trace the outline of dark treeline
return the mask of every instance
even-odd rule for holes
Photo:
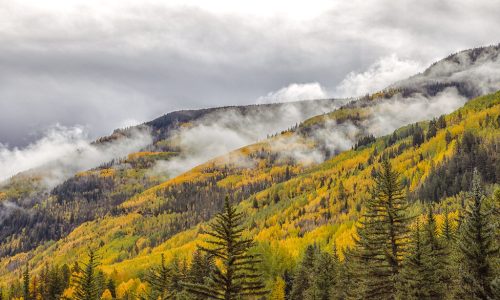
[[[416,194],[418,199],[429,201],[437,201],[445,197],[456,195],[460,192],[469,189],[474,169],[475,167],[481,175],[482,179],[487,183],[493,183],[500,182],[500,141],[494,141],[487,145],[482,139],[469,132],[465,132],[458,146],[454,155],[432,171],[430,176],[418,190]]]

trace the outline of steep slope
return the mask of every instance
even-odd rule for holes
[[[204,161],[238,147],[263,138],[268,134],[291,127],[305,118],[330,111],[344,103],[345,100],[326,99],[288,103],[229,107],[174,112],[139,126],[116,131],[110,136],[99,139],[91,146],[99,154],[99,148],[113,147],[113,145],[133,143],[136,132],[150,132],[152,143],[144,146],[143,151],[114,159],[86,172],[79,172],[53,188],[44,184],[48,180],[44,175],[51,172],[45,169],[31,170],[15,176],[0,187],[0,221],[4,223],[0,231],[0,257],[32,249],[46,241],[57,240],[66,235],[83,222],[95,220],[108,214],[115,215],[121,213],[119,206],[122,202],[152,186],[156,185]],[[226,145],[217,145],[208,151],[202,148],[218,143],[212,138],[225,139],[218,132],[226,133],[236,141]],[[219,135],[200,142],[200,138],[212,134]],[[57,169],[53,173],[60,173]]]
[[[498,89],[494,88],[500,83],[500,44],[491,46],[475,48],[463,51],[450,55],[446,58],[433,64],[423,72],[414,76],[391,85],[390,88],[399,89],[404,89],[410,92],[418,92],[432,95],[443,90],[444,87],[454,87],[464,96],[470,98],[494,92]]]
[[[500,145],[500,92],[468,102],[463,108],[443,118],[446,125],[440,125],[434,134],[429,134],[429,121],[404,127],[392,134],[375,140],[352,150],[346,151],[319,165],[308,168],[297,167],[298,176],[292,176],[293,172],[288,171],[291,178],[287,180],[286,167],[275,173],[284,176],[281,183],[275,182],[257,192],[243,194],[244,187],[240,191],[240,207],[248,217],[248,235],[256,236],[259,251],[264,254],[264,270],[268,279],[287,269],[291,269],[301,254],[305,246],[314,242],[325,249],[330,249],[334,241],[340,248],[351,244],[352,226],[362,211],[364,200],[368,198],[372,174],[382,157],[389,157],[394,166],[402,175],[410,195],[416,195],[419,191],[437,171],[446,168],[456,155],[475,147],[485,152],[485,159],[498,170],[500,162],[497,149]],[[119,281],[142,276],[145,269],[159,259],[160,252],[166,254],[167,260],[189,256],[197,241],[200,227],[196,226],[155,245],[156,233],[168,230],[169,225],[176,224],[176,218],[191,217],[189,212],[175,212],[170,208],[157,215],[143,212],[174,200],[162,198],[165,192],[174,192],[179,185],[192,184],[192,188],[203,190],[202,182],[206,180],[215,188],[227,185],[232,186],[225,191],[238,191],[237,184],[248,178],[272,178],[271,169],[261,166],[244,168],[240,166],[242,178],[231,180],[237,172],[226,176],[217,173],[216,169],[230,169],[230,160],[221,158],[196,168],[180,177],[153,188],[123,203],[123,207],[129,211],[128,215],[110,216],[82,225],[63,240],[37,249],[30,260],[35,266],[39,266],[51,256],[54,263],[69,263],[82,254],[87,245],[101,246],[103,270]],[[263,143],[234,151],[231,156],[237,158],[244,154],[257,153],[270,144]],[[11,269],[25,260],[26,256],[19,255],[1,263]],[[460,196],[454,196],[445,200],[454,207],[459,204]],[[500,182],[497,173],[484,176],[490,182]],[[420,133],[416,127],[424,129],[425,138],[421,142],[414,138]],[[413,211],[420,212],[419,202],[414,202]],[[471,144],[468,137],[472,135],[477,141]],[[259,161],[266,162],[267,157]]]
[[[176,233],[184,231],[183,240],[192,240],[196,231],[190,229],[211,218],[221,207],[223,196],[228,193],[236,200],[247,199],[242,203],[251,203],[252,207],[268,206],[283,199],[296,197],[296,193],[312,193],[303,187],[283,193],[271,192],[282,183],[319,169],[316,165],[332,157],[342,159],[356,143],[358,152],[376,136],[384,135],[405,124],[434,117],[457,108],[467,101],[462,90],[454,85],[436,85],[432,78],[421,85],[429,88],[414,90],[407,88],[392,88],[349,103],[338,110],[311,118],[296,126],[290,121],[299,120],[308,114],[299,114],[296,104],[223,108],[198,112],[173,113],[144,125],[153,127],[154,143],[141,152],[77,175],[45,195],[25,193],[33,200],[27,210],[14,208],[3,228],[1,251],[14,256],[2,260],[8,271],[15,271],[23,261],[29,258],[36,264],[53,252],[61,256],[56,261],[70,261],[90,243],[97,243],[107,249],[103,259],[106,266],[117,265],[140,273],[141,268],[129,268],[142,258],[147,266],[149,259],[146,253],[163,245],[177,245]],[[181,141],[190,134],[208,128],[213,131],[234,132],[234,126],[239,128],[255,124],[242,134],[245,142],[256,140],[270,133],[269,121],[290,114],[294,117],[274,128],[292,128],[271,138],[199,165],[186,173],[164,181],[175,174],[157,169],[168,168],[158,162],[182,163],[185,170],[219,153],[210,148],[202,150],[210,154],[193,160],[192,150]],[[329,111],[336,105],[311,107],[309,102],[300,102],[299,109],[308,109],[308,113]],[[323,212],[331,218],[347,218],[340,223],[346,228],[359,213],[344,217],[337,211]],[[406,151],[407,145],[394,143],[399,139],[397,134],[391,136],[389,143],[395,153]],[[315,228],[327,221],[302,219],[300,228]],[[98,143],[106,143],[127,134],[127,130],[117,132],[110,138],[104,138]],[[22,183],[20,188],[6,189],[3,195],[6,200],[23,188]],[[408,138],[416,132],[414,128],[405,128],[400,135]],[[289,209],[305,216],[304,203]],[[410,186],[412,190],[421,183],[420,174],[414,181],[412,174]],[[344,187],[359,196],[358,184]],[[20,251],[40,246],[36,251],[14,255]],[[490,65],[487,58],[470,65]],[[347,211],[352,205],[346,202],[337,205]],[[494,89],[498,81],[484,83]],[[341,173],[338,178],[349,177],[351,173]],[[360,197],[353,205],[360,208]],[[498,51],[498,47],[487,47],[493,51]],[[430,171],[417,169],[419,174]],[[491,59],[496,63],[496,56],[490,55]],[[298,230],[301,235],[308,231]]]

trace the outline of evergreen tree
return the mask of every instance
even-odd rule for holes
[[[455,239],[455,233],[451,223],[448,208],[445,208],[444,214],[444,218],[442,228],[443,236],[445,240],[445,243],[447,247],[451,246],[451,244]]]
[[[100,295],[98,293],[98,288],[96,280],[96,269],[99,264],[98,259],[96,253],[93,249],[89,248],[87,254],[88,254],[88,258],[87,262],[82,263],[83,267],[80,273],[74,273],[75,291],[74,298],[77,300],[93,300],[100,299]]]
[[[102,294],[103,294],[106,289],[106,278],[105,273],[99,270],[96,275],[96,282],[97,292],[100,298]]]
[[[225,197],[224,211],[216,216],[214,222],[209,224],[209,230],[205,233],[210,237],[205,241],[209,246],[199,246],[200,250],[221,262],[221,267],[215,265],[212,273],[207,284],[186,284],[187,289],[191,294],[204,296],[209,299],[220,299],[229,300],[245,298],[251,296],[265,295],[268,292],[264,290],[265,286],[261,275],[257,271],[257,265],[260,261],[257,255],[250,254],[249,251],[254,243],[252,239],[246,239],[242,237],[243,227],[243,214],[237,211],[235,206],[229,203],[229,197]]]
[[[63,291],[67,288],[69,287],[71,275],[71,271],[68,265],[66,264],[64,264],[61,268],[62,283],[63,287]]]
[[[335,242],[333,244],[333,252],[331,256],[331,264],[332,262],[331,270],[332,282],[329,288],[330,295],[330,299],[338,299],[342,289],[340,277],[341,265],[337,249],[337,246]]]
[[[185,259],[181,260],[180,261],[176,256],[170,266],[171,272],[171,279],[170,290],[173,295],[180,295],[184,291],[184,287],[183,283],[187,281],[188,275],[188,267],[187,263]]]
[[[401,262],[406,249],[409,230],[408,226],[407,205],[403,186],[399,180],[399,174],[393,170],[388,160],[383,160],[382,168],[375,177],[375,187],[372,193],[372,198],[366,203],[366,211],[361,220],[356,241],[355,255],[364,267],[359,272],[362,282],[363,297],[373,299],[392,299],[395,294],[395,281],[401,267]]]
[[[58,266],[53,266],[49,269],[48,274],[48,278],[47,289],[48,299],[59,299],[63,292],[65,288],[61,274]],[[98,295],[100,295],[99,292]]]
[[[339,266],[339,274],[342,274],[338,278],[338,285],[337,289],[333,294],[333,299],[359,299],[363,296],[364,292],[362,284],[362,269],[363,271],[365,266],[361,265],[362,262],[358,253],[355,253],[357,249],[347,248],[343,250],[343,254],[344,258],[342,262]]]
[[[207,277],[213,272],[214,268],[214,262],[212,257],[208,254],[204,255],[202,251],[196,250],[193,255],[190,267],[187,273],[186,281],[187,283],[204,285],[208,283]],[[206,299],[201,295],[193,295],[194,299],[200,299],[198,300]]]
[[[464,221],[460,229],[460,237],[458,242],[459,256],[459,284],[460,292],[458,296],[469,299],[492,299],[494,296],[491,285],[497,271],[494,266],[494,260],[498,258],[498,249],[497,240],[493,218],[493,210],[485,206],[485,197],[482,189],[480,176],[476,168],[473,173],[471,196],[471,200],[464,214]]]
[[[424,262],[424,248],[422,239],[422,235],[420,223],[417,220],[416,226],[411,241],[411,246],[408,257],[405,259],[403,267],[398,277],[397,299],[406,299],[410,300],[423,299],[427,296],[426,294],[424,273],[425,269]]]
[[[425,285],[422,289],[424,292],[425,297],[421,298],[436,299],[443,299],[447,293],[446,288],[451,284],[451,276],[449,273],[449,258],[446,249],[438,235],[436,220],[432,208],[429,205],[426,224],[424,230],[423,247],[424,251],[423,260],[424,268],[423,272]]]
[[[30,281],[29,266],[27,262],[23,273],[23,297],[25,300],[29,300],[31,299],[30,288]]]
[[[436,126],[440,129],[446,128],[447,124],[445,118],[445,117],[446,116],[442,115],[438,118]]]
[[[310,244],[306,249],[304,256],[300,265],[296,271],[294,276],[290,300],[300,300],[305,299],[306,295],[306,291],[311,288],[312,280],[312,271],[314,267],[316,258],[316,247]]]
[[[312,281],[311,285],[306,292],[306,299],[325,300],[330,300],[333,291],[332,288],[335,284],[335,272],[337,267],[332,256],[328,252],[323,252],[318,255],[314,263]]]
[[[429,123],[428,131],[427,132],[426,139],[428,140],[435,136],[437,132],[437,127],[436,122],[435,120],[431,120]]]
[[[282,275],[285,285],[284,289],[285,293],[285,299],[291,299],[291,294],[293,287],[293,278],[292,274],[289,270],[285,270],[283,276]]]
[[[414,128],[413,126],[412,144],[414,146],[420,146],[424,141],[424,134],[422,128],[417,124],[415,124]]]
[[[151,293],[148,298],[153,299],[172,299],[174,296],[171,289],[172,283],[172,270],[166,266],[164,255],[161,253],[161,262],[159,266],[151,268],[146,276],[145,281],[150,285],[151,289]]]
[[[447,130],[446,129],[445,138],[446,144],[448,145],[452,140],[453,139],[450,132]]]
[[[116,286],[115,282],[111,277],[108,281],[107,285],[107,289],[109,290],[112,297],[114,300],[116,297]]]

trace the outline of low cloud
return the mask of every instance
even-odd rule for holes
[[[283,136],[271,141],[271,148],[285,158],[293,159],[297,162],[307,165],[313,163],[319,163],[331,156],[350,149],[363,136],[371,134],[377,137],[389,134],[395,130],[405,125],[434,118],[444,114],[450,113],[464,105],[468,99],[459,94],[456,88],[448,88],[432,97],[416,94],[409,97],[403,97],[397,95],[389,99],[379,100],[378,104],[366,108],[369,112],[369,117],[361,122],[354,123],[349,120],[338,124],[335,120],[327,119],[304,135]]]
[[[8,201],[3,201],[1,202],[0,203],[0,224],[2,224],[4,220],[8,218],[12,212],[13,212],[16,210],[22,210],[22,208],[15,203]]]
[[[381,58],[374,63],[365,71],[357,73],[358,72],[350,72],[340,83],[335,89],[335,95],[342,97],[353,97],[360,96],[382,90],[391,84],[397,81],[413,75],[423,70],[424,66],[420,63],[416,61],[407,59],[401,59],[395,54]]]
[[[424,120],[428,120],[441,115],[450,113],[464,105],[468,99],[459,94],[456,88],[448,88],[433,97],[426,97],[420,94],[416,94],[411,97],[404,98],[398,95],[388,100],[384,101],[371,109],[372,116],[363,123],[363,127],[371,134],[375,136],[380,136],[389,134],[400,127],[412,123]]]
[[[327,93],[319,83],[315,82],[313,83],[309,83],[299,84],[295,83],[291,84],[286,87],[282,88],[277,91],[268,93],[266,96],[259,97],[257,100],[258,104],[268,103],[287,102],[298,101],[302,100],[323,99],[328,97]]]
[[[43,137],[23,148],[16,148],[10,149],[4,145],[0,145],[0,181],[8,179],[12,176],[24,171],[35,172],[43,176],[44,183],[51,187],[77,172],[92,168],[116,158],[122,157],[131,152],[136,151],[151,143],[152,140],[148,132],[136,130],[132,131],[130,136],[118,138],[113,141],[101,144],[92,144],[84,127],[66,127],[58,125],[47,131]]]
[[[318,101],[287,103],[280,105],[266,105],[250,108],[250,113],[233,108],[228,109],[209,114],[189,127],[182,128],[173,134],[172,139],[181,150],[181,155],[170,160],[158,162],[154,168],[154,172],[174,176],[186,171],[195,166],[236,149],[264,139],[271,135],[294,126],[307,118],[329,112],[341,106],[346,101],[336,100],[334,101]],[[239,164],[249,165],[248,160]],[[236,163],[237,157],[230,162]]]

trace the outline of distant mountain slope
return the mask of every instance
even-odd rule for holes
[[[308,168],[286,164],[269,164],[272,156],[265,150],[273,145],[270,141],[243,148],[225,156],[198,167],[183,175],[151,189],[121,204],[129,212],[115,216],[107,216],[101,219],[83,224],[62,240],[42,246],[28,256],[37,271],[50,256],[53,263],[70,263],[84,252],[87,245],[99,245],[104,270],[120,282],[130,278],[141,277],[147,267],[159,260],[160,253],[166,254],[167,260],[184,257],[194,250],[200,226],[195,226],[175,235],[171,234],[199,212],[190,205],[206,207],[205,213],[210,216],[210,210],[216,211],[220,205],[220,197],[226,192],[232,193],[240,201],[240,207],[248,217],[249,234],[256,237],[259,251],[264,254],[264,272],[269,280],[277,274],[293,267],[306,245],[315,243],[325,249],[330,249],[334,241],[340,248],[351,244],[352,226],[362,211],[364,202],[369,196],[372,173],[383,157],[388,157],[396,169],[401,173],[409,195],[416,197],[422,187],[426,186],[438,171],[444,169],[458,155],[481,152],[488,167],[495,166],[496,170],[500,170],[500,158],[497,150],[500,145],[500,92],[468,102],[462,109],[443,118],[434,131],[430,122],[423,122],[403,127],[392,134],[368,142],[352,150],[346,151],[321,164]],[[26,258],[25,254],[0,261],[9,270],[15,270]],[[204,196],[190,203],[180,202],[175,204],[176,199],[189,190],[194,191],[191,197]],[[479,167],[488,183],[500,182],[500,173],[486,173]],[[449,193],[450,198],[445,198],[451,209],[460,203],[460,196]],[[467,176],[469,163],[464,162],[465,170],[447,176]],[[241,157],[256,161],[257,165],[231,164],[242,162]],[[422,206],[416,201],[411,209],[418,213]],[[273,138],[278,139],[291,135],[290,131],[282,136]],[[419,140],[420,132],[425,137]]]
[[[464,97],[471,98],[497,91],[500,81],[500,44],[492,46],[483,47],[466,50],[450,55],[446,58],[435,63],[421,73],[391,85],[389,88],[398,89],[404,89],[410,92],[418,92],[432,95],[443,90],[446,87],[455,87]]]
[[[214,108],[194,111],[186,111],[174,112],[139,126],[116,131],[110,136],[99,139],[95,142],[95,147],[105,147],[118,141],[123,143],[132,138],[135,131],[151,132],[153,143],[145,147],[144,151],[113,160],[86,172],[80,172],[48,191],[43,183],[44,170],[35,170],[14,176],[9,182],[0,187],[0,221],[4,223],[0,231],[0,257],[30,250],[47,241],[60,239],[84,222],[91,221],[109,214],[115,215],[123,212],[119,205],[140,192],[211,158],[260,139],[265,139],[267,135],[289,128],[305,118],[330,111],[343,104],[345,100],[324,99],[326,100],[303,101],[287,103]],[[223,145],[226,138],[236,140],[228,145]],[[214,143],[217,147],[205,148]]]

